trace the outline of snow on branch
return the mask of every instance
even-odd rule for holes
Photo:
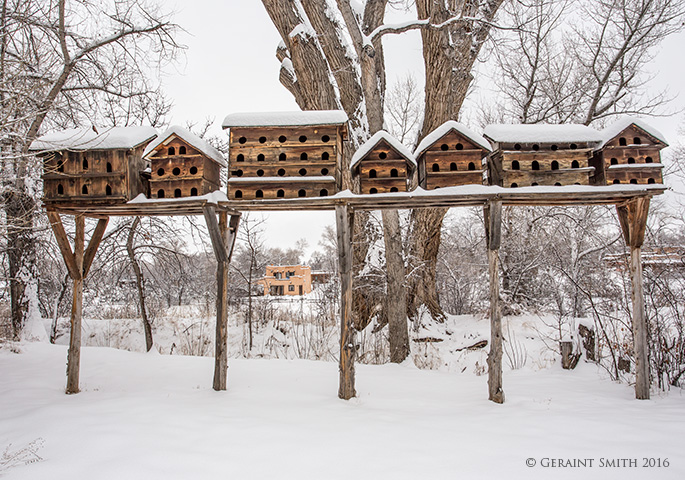
[[[436,24],[430,23],[430,19],[418,19],[396,24],[392,24],[382,25],[378,27],[367,36],[367,43],[370,43],[376,39],[388,34],[399,34],[407,31],[426,28],[440,29],[454,24],[463,23],[478,23],[493,28],[501,30],[521,30],[521,26],[506,27],[481,18],[466,16],[455,16],[441,23]]]

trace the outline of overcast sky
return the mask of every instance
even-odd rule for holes
[[[182,125],[189,121],[203,123],[206,117],[215,120],[213,132],[220,133],[220,123],[228,113],[293,110],[299,109],[291,96],[278,81],[279,63],[274,54],[280,38],[260,1],[176,0],[175,21],[187,31],[179,38],[188,48],[183,61],[173,69],[167,69],[163,79],[166,90],[175,103],[170,122]],[[271,245],[293,246],[299,238],[306,237],[311,250],[315,249],[324,226],[334,223],[333,212],[305,212],[301,213],[268,213],[267,242]],[[652,82],[655,90],[666,88],[677,97],[672,106],[673,111],[685,109],[684,89],[685,65],[682,61],[685,33],[667,39],[653,64],[646,68],[659,76]],[[423,75],[420,38],[418,32],[409,32],[403,35],[386,37],[385,50],[389,67],[388,84],[407,72],[416,71],[417,79]],[[663,133],[672,145],[676,143],[678,130],[683,124],[683,113],[667,118],[654,118],[647,121]]]

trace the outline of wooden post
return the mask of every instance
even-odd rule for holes
[[[82,324],[83,271],[85,217],[76,215],[75,220],[76,227],[74,247],[74,264],[78,273],[77,277],[73,279],[73,298],[71,314],[71,320],[70,343],[68,351],[67,370],[67,379],[66,394],[79,393],[80,356]]]
[[[490,310],[491,332],[490,350],[487,359],[488,371],[489,400],[502,404],[505,398],[502,386],[502,336],[499,275],[499,250],[501,239],[501,211],[502,205],[501,201],[492,200],[484,208],[484,214],[489,271],[490,289]]]
[[[50,211],[47,214],[57,242],[67,267],[68,272],[74,283],[71,316],[70,344],[68,349],[67,370],[67,379],[66,394],[79,393],[80,356],[82,320],[83,281],[92,264],[108,223],[108,217],[100,218],[85,252],[85,218],[81,216],[75,216],[76,231],[75,236],[74,251],[72,252],[69,241],[58,213]]]
[[[617,205],[617,213],[626,243],[630,248],[630,272],[632,288],[631,293],[633,310],[632,323],[635,359],[636,382],[635,389],[637,399],[650,399],[649,350],[645,311],[642,268],[641,259],[641,246],[643,245],[650,202],[650,197],[638,197],[623,205]]]
[[[339,264],[341,296],[341,303],[340,307],[341,317],[340,352],[339,369],[339,398],[347,400],[355,396],[355,371],[354,367],[355,353],[355,331],[352,320],[352,245],[354,226],[354,211],[346,205],[337,205],[336,210],[336,218]]]
[[[213,382],[213,389],[217,391],[227,390],[227,341],[228,307],[227,291],[229,266],[235,241],[240,215],[232,215],[229,222],[227,212],[219,212],[219,222],[217,223],[215,206],[208,205],[204,207],[204,213],[217,262],[217,283],[215,352],[215,366]]]

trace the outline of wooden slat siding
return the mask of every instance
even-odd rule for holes
[[[192,198],[191,191],[192,188],[196,188],[198,192],[196,196],[204,195],[220,189],[220,185],[209,183],[208,181],[200,179],[178,179],[180,180],[158,181],[150,181],[150,198],[159,198],[159,190],[164,190],[165,193],[164,198],[180,198],[173,195],[176,189],[181,189],[181,197],[188,197]]]
[[[436,152],[442,151],[442,145],[445,144],[449,146],[448,150],[458,151],[455,146],[460,142],[464,148],[461,150],[475,150],[482,151],[482,148],[464,136],[457,134],[457,132],[452,130],[438,140],[429,147],[427,151]]]
[[[220,166],[211,160],[203,156],[199,155],[190,157],[183,156],[179,157],[167,157],[163,159],[153,159],[151,163],[151,181],[164,180],[168,180],[180,178],[201,179],[214,183],[219,183],[219,178]],[[195,174],[190,173],[190,169],[194,167],[198,170]],[[179,174],[174,174],[173,172],[175,168],[179,168]]]
[[[649,354],[649,347],[647,341],[647,322],[645,313],[643,280],[641,258],[641,246],[643,245],[650,202],[650,197],[640,197],[631,200],[625,204],[617,206],[617,213],[626,244],[631,250],[630,264],[632,303],[633,308],[632,323],[634,346],[636,379],[635,388],[637,399],[650,399]]]
[[[535,151],[502,151],[503,166],[510,165],[512,161],[516,160],[520,162],[523,167],[524,164],[529,165],[534,161],[538,161],[542,167],[543,164],[550,165],[552,161],[557,160],[560,164],[567,164],[569,169],[573,160],[576,160],[581,163],[585,162],[586,167],[588,159],[592,157],[592,149],[562,150],[553,151],[548,149]]]
[[[270,147],[234,148],[230,151],[229,160],[232,167],[245,163],[252,164],[275,163],[317,161],[321,161],[326,152],[333,162],[335,159],[335,145],[317,146],[307,145],[306,143],[296,147]],[[300,159],[302,153],[307,153],[307,160]],[[257,160],[260,154],[264,155],[264,160]],[[243,155],[243,160],[237,160],[238,155]],[[281,154],[285,154],[286,160],[281,160]]]
[[[244,149],[249,149],[255,147],[273,147],[277,148],[284,147],[288,148],[306,145],[318,145],[322,146],[335,145],[339,134],[337,126],[303,126],[299,127],[230,127],[229,148]],[[321,138],[325,135],[329,136],[329,142],[323,142]],[[306,142],[300,142],[299,137],[303,135],[307,137]],[[283,142],[279,141],[279,136],[285,136],[287,141]],[[246,142],[241,144],[238,139],[245,136]],[[265,137],[266,141],[262,143],[259,142],[260,137]]]
[[[231,182],[228,188],[228,196],[230,200],[241,201],[235,197],[236,191],[242,191],[242,200],[249,200],[256,199],[256,192],[261,189],[264,199],[275,199],[279,198],[277,195],[278,190],[284,190],[284,198],[299,198],[299,191],[304,189],[306,193],[306,197],[319,197],[321,190],[327,190],[329,196],[336,194],[336,184],[334,180],[327,182],[298,182],[297,178],[289,177],[284,177],[284,182],[276,184],[271,183],[257,184],[253,182],[247,182],[243,184]]]
[[[631,125],[622,132],[605,144],[604,148],[618,147],[619,148],[626,148],[620,145],[620,138],[622,137],[626,138],[627,145],[634,146],[633,141],[635,137],[639,137],[641,140],[640,146],[655,146],[660,149],[666,146],[659,140],[640,128],[633,125]]]
[[[354,367],[356,347],[355,331],[352,316],[352,295],[353,281],[352,270],[353,254],[354,210],[345,206],[337,206],[336,211],[336,220],[341,290],[340,320],[341,330],[340,338],[339,377],[339,398],[347,400],[352,398],[356,395],[355,386],[355,367]]]
[[[543,186],[552,186],[559,182],[562,185],[589,185],[591,170],[571,169],[563,169],[565,170],[543,171],[528,171],[514,170],[504,171],[503,176],[503,187],[510,187],[514,182],[519,187],[530,186],[534,183]]]
[[[307,163],[301,162],[288,162],[287,164],[281,165],[275,164],[253,165],[240,165],[230,169],[231,178],[251,178],[263,176],[270,177],[275,177],[279,176],[279,170],[283,169],[285,172],[283,178],[296,177],[301,177],[300,170],[304,168],[306,171],[306,176],[334,176],[336,168],[335,162],[311,162]],[[324,168],[328,171],[325,173],[321,172]],[[258,176],[259,169],[263,174]]]
[[[428,176],[424,189],[431,190],[437,188],[442,188],[452,186],[457,186],[473,184],[482,184],[484,180],[483,177],[484,170],[473,170],[471,171],[459,171],[439,172],[439,175],[434,172]]]
[[[489,271],[490,293],[490,323],[491,329],[490,350],[487,356],[489,400],[502,404],[505,398],[502,383],[502,362],[503,348],[502,341],[501,310],[499,268],[499,251],[501,240],[501,215],[502,203],[498,200],[488,202],[484,209],[484,218],[486,234],[486,241]]]
[[[74,252],[75,268],[77,273],[73,280],[73,294],[71,316],[70,342],[68,350],[67,367],[67,377],[66,394],[74,394],[79,392],[80,354],[81,345],[82,315],[83,282],[84,252],[85,218],[78,214],[75,218],[76,230],[74,248]]]
[[[643,167],[641,168],[637,168],[633,170],[623,169],[617,170],[607,169],[606,175],[607,181],[607,185],[612,185],[616,179],[622,184],[630,184],[633,179],[637,181],[638,184],[649,184],[649,179],[653,179],[655,184],[663,184],[662,172],[662,168],[647,169]]]

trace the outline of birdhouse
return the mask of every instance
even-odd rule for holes
[[[205,194],[221,189],[220,175],[221,167],[226,167],[227,163],[223,155],[206,141],[200,138],[188,130],[178,126],[172,126],[149,145],[144,152],[144,158],[150,162],[150,198],[191,197]]]
[[[515,187],[545,185],[589,185],[594,169],[590,164],[594,149],[602,141],[599,132],[587,126],[574,124],[554,125],[533,124],[491,125],[485,128],[484,135],[494,147],[488,162],[489,184],[507,187]]]
[[[38,154],[43,160],[44,171],[43,176],[44,204],[66,205],[82,203],[107,205],[127,202],[141,193],[147,193],[147,182],[140,174],[147,167],[142,157],[145,146],[158,135],[153,127],[114,127],[98,131],[94,127],[85,129],[72,129],[51,133],[37,139],[30,145],[30,150]]]
[[[229,166],[228,197],[232,200],[242,200],[311,197],[322,197],[336,194],[342,187],[342,161],[343,141],[346,134],[347,115],[342,111],[304,111],[294,112],[231,114],[224,119],[223,128],[230,129],[229,140]]]
[[[662,172],[663,166],[660,160],[660,150],[669,145],[660,133],[640,119],[632,118],[626,118],[616,122],[602,131],[603,141],[593,158],[591,163],[595,168],[595,174],[591,182],[596,185],[625,184],[663,184]]]
[[[490,145],[481,135],[477,134],[462,124],[455,121],[447,121],[424,138],[413,153],[417,162],[419,186],[427,190],[452,186],[471,184],[482,184],[484,175],[483,160],[491,151]]]
[[[360,147],[353,156],[351,162],[352,177],[355,184],[355,193],[368,194],[396,192],[408,192],[409,183],[416,168],[416,164],[412,153],[400,142],[385,131],[379,131]]]

